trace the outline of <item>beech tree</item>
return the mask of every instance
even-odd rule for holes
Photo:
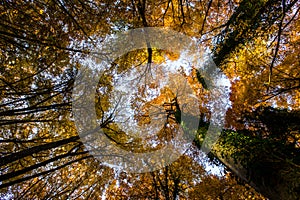
[[[0,5],[0,58],[1,62],[0,73],[0,193],[2,199],[97,199],[101,198],[114,199],[142,198],[151,199],[295,199],[299,197],[300,135],[300,100],[299,43],[300,39],[299,0],[202,0],[171,0],[161,1],[137,0],[105,1],[99,0],[13,1],[1,0]],[[171,140],[180,128],[185,130],[189,120],[183,121],[182,107],[188,110],[190,122],[199,118],[199,126],[191,148],[175,162],[157,171],[141,174],[133,174],[122,172],[95,158],[83,144],[76,129],[72,109],[72,95],[78,70],[84,66],[82,60],[91,55],[102,55],[94,50],[104,40],[107,35],[141,27],[166,27],[189,36],[210,51],[215,64],[230,80],[230,106],[226,114],[226,122],[219,139],[208,155],[209,161],[199,152],[213,113],[209,105],[210,92],[198,66],[191,66],[189,73],[180,68],[176,72],[184,79],[174,78],[170,86],[161,88],[158,83],[165,75],[162,70],[167,62],[179,61],[181,55],[154,48],[152,44],[146,41],[147,48],[133,51],[116,59],[99,80],[95,97],[96,112],[100,129],[111,142],[129,151],[140,152],[159,149]],[[129,127],[135,127],[124,119],[131,118],[139,126],[150,125],[154,118],[165,119],[163,128],[156,130],[157,124],[152,124],[153,135],[144,140],[134,135],[135,128],[122,130],[120,109],[124,107],[112,103],[111,98],[122,98],[113,93],[116,76],[124,76],[131,70],[137,70],[135,75],[141,81],[134,87],[138,91],[128,105],[134,116],[126,115],[122,122]],[[197,100],[180,96],[181,80],[186,80]],[[216,164],[224,171],[218,176],[205,171],[205,163]],[[148,91],[158,91],[159,95],[149,101],[146,97]],[[155,71],[158,78],[147,82]]]

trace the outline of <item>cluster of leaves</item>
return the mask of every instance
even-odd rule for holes
[[[121,173],[118,178],[118,179],[113,182],[108,189],[107,196],[108,199],[125,199],[129,198],[152,199],[216,199],[264,199],[264,198],[247,185],[243,185],[231,175],[227,174],[223,177],[207,174],[201,165],[190,158],[186,155],[182,155],[177,161],[162,169],[154,172],[137,175],[131,174]]]

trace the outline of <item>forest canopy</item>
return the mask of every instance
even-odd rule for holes
[[[272,199],[297,200],[300,195],[300,16],[300,2],[296,0],[180,0],[113,0],[51,0],[20,1],[0,0],[0,157],[0,199],[201,199]],[[146,31],[141,40],[145,47],[128,52],[111,61],[100,74],[92,94],[93,107],[85,99],[89,94],[74,96],[76,89],[89,83],[80,84],[81,71],[88,65],[96,66],[87,62],[88,58],[100,59],[110,57],[98,49],[109,37],[135,29],[144,30],[150,27],[170,30],[189,38],[209,55],[216,70],[206,74],[199,66],[186,62],[190,56],[174,49],[192,49],[183,41],[173,44],[174,51],[158,48]],[[89,138],[90,146],[82,139],[74,110],[77,100],[92,108],[95,113],[95,128],[91,133],[102,134],[110,143],[127,152],[140,153],[159,151],[169,144],[182,148],[187,146],[183,143],[173,141],[179,135],[191,139],[188,148],[168,164],[166,157],[155,157],[161,160],[161,168],[143,173],[133,173],[111,165],[103,160],[126,160],[126,156],[116,156],[113,151],[102,151],[106,144]],[[209,152],[203,152],[202,145],[213,130],[218,137]],[[217,101],[211,85],[214,80],[224,85],[224,90],[219,92]],[[215,119],[224,118],[221,129],[210,129]],[[216,110],[212,100],[217,108],[227,109],[224,115]],[[80,120],[93,124],[88,117]],[[164,43],[169,44],[172,39],[166,38]],[[162,41],[164,37],[155,39]]]

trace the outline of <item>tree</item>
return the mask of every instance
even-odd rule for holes
[[[138,198],[143,199],[241,199],[239,198],[248,199],[265,199],[247,185],[245,186],[241,184],[230,174],[226,174],[226,176],[222,177],[215,175],[208,174],[198,161],[191,158],[187,155],[184,155],[171,165],[157,171],[138,175],[121,173],[116,181],[111,184],[107,192],[107,199],[114,199]],[[195,146],[191,153],[195,153],[199,155]]]
[[[299,2],[295,0],[244,0],[238,1],[232,0],[220,1],[212,0],[200,1],[188,0],[168,1],[126,0],[113,2],[104,0],[82,1],[5,1],[0,1],[0,49],[1,53],[0,82],[0,112],[1,198],[22,199],[69,198],[96,198],[104,194],[109,198],[145,197],[151,199],[193,198],[212,199],[238,199],[237,195],[262,198],[251,189],[250,185],[270,199],[296,199],[299,194],[299,91],[300,87],[299,60]],[[129,29],[149,26],[160,27],[168,27],[192,37],[212,52],[214,61],[217,65],[228,77],[231,83],[231,108],[227,111],[226,125],[217,144],[209,155],[213,161],[219,160],[232,173],[221,178],[205,173],[198,161],[201,156],[196,153],[185,155],[173,164],[155,172],[144,174],[123,174],[94,159],[81,142],[75,127],[72,112],[72,91],[75,78],[85,56],[101,54],[92,50],[109,34]],[[199,149],[208,128],[211,112],[208,102],[210,92],[200,71],[196,70],[198,66],[193,66],[188,74],[181,70],[175,71],[184,79],[174,78],[172,85],[180,85],[182,80],[186,80],[197,97],[197,106],[188,109],[189,117],[184,116],[185,104],[193,101],[181,95],[170,87],[161,88],[158,83],[164,74],[159,72],[165,61],[176,61],[181,56],[154,48],[150,41],[145,41],[147,48],[131,52],[117,59],[100,79],[95,99],[97,116],[104,134],[114,143],[123,148],[138,152],[159,149],[166,141],[170,141],[181,125],[186,132],[192,119],[200,119],[198,130],[194,143]],[[135,74],[140,80],[139,85],[134,87],[138,92],[134,94],[135,98],[128,104],[134,114],[133,118],[138,126],[147,125],[155,121],[153,116],[167,117],[163,128],[156,130],[155,134],[144,141],[134,135],[135,128],[133,123],[128,124],[132,131],[120,128],[120,113],[111,111],[118,111],[125,106],[111,104],[110,98],[122,99],[112,92],[116,87],[113,81],[116,75],[122,76],[132,69],[143,69],[142,65],[147,67]],[[157,96],[149,101],[146,97],[148,91],[159,91]],[[152,72],[157,72],[158,78],[148,82]],[[202,114],[198,116],[196,110],[200,110]],[[240,178],[232,178],[233,173]],[[159,125],[153,123],[152,129]],[[214,186],[208,191],[208,185]]]

